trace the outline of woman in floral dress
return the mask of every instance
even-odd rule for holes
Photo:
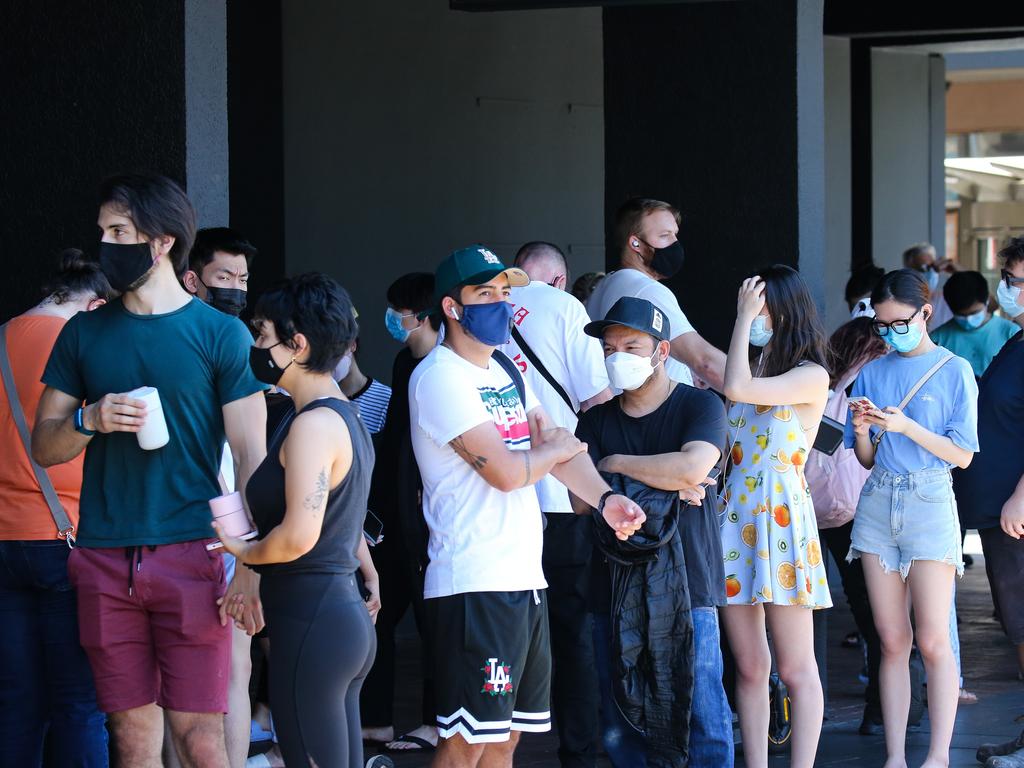
[[[810,493],[803,472],[827,399],[829,380],[825,357],[826,337],[806,285],[795,269],[776,265],[745,281],[739,293],[737,318],[726,364],[725,393],[729,400],[730,442],[722,511],[722,536],[728,605],[721,612],[737,669],[736,698],[747,768],[766,768],[769,719],[769,677],[772,661],[765,627],[771,632],[780,677],[787,686],[793,706],[792,767],[813,767],[823,714],[823,697],[813,647],[812,609],[832,606]],[[750,344],[761,349],[752,369]]]

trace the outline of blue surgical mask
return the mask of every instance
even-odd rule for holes
[[[898,353],[908,353],[917,348],[923,339],[924,331],[922,325],[914,323],[909,326],[907,333],[903,334],[896,333],[890,328],[882,337],[884,341]]]
[[[765,327],[768,318],[767,315],[757,315],[752,322],[750,333],[750,343],[755,346],[759,347],[763,347],[767,345],[773,336],[773,330]]]
[[[385,324],[389,333],[394,339],[400,343],[405,343],[412,332],[419,329],[419,327],[411,330],[407,329],[403,326],[402,321],[404,316],[391,307],[387,307],[385,317]]]
[[[1018,317],[1024,310],[1024,306],[1018,305],[1018,298],[1022,289],[1018,285],[1007,286],[1005,282],[1001,280],[997,289],[997,299],[1001,309],[1010,319]]]
[[[977,312],[964,316],[954,316],[954,319],[959,326],[965,330],[973,330],[978,328],[984,324],[987,314],[986,309],[982,309]]]
[[[495,347],[500,346],[508,341],[510,337],[510,328],[513,311],[512,305],[506,301],[500,301],[491,303],[464,305],[461,317],[456,313],[455,317],[467,333],[486,346]]]
[[[939,273],[932,267],[926,267],[921,270],[922,274],[928,285],[930,291],[934,292],[938,286],[939,280]]]

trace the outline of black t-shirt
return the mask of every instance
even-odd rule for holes
[[[588,447],[595,464],[607,455],[654,455],[679,451],[687,443],[699,441],[723,447],[727,439],[726,418],[723,404],[714,393],[678,383],[667,400],[656,411],[637,419],[626,415],[620,407],[618,397],[589,410],[581,416],[576,434]],[[680,523],[692,608],[725,605],[725,578],[715,490],[710,488],[700,508],[683,504]],[[602,554],[596,551],[592,563],[591,604],[598,612],[607,612],[610,604],[610,580],[606,562]]]
[[[1024,471],[1024,453],[1021,449],[1021,436],[1024,422],[1024,342],[1019,332],[1007,342],[988,367],[979,384],[978,415],[978,434],[980,450],[966,470],[954,471],[954,486],[961,523],[966,527],[982,529],[999,526],[1002,506],[1013,493]]]

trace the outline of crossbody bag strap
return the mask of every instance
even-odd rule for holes
[[[542,376],[561,398],[572,412],[578,415],[578,411],[569,395],[544,365],[536,354],[528,344],[517,327],[513,325],[511,329],[511,335],[524,354],[537,371]]]
[[[903,399],[898,406],[901,411],[907,406],[925,384],[947,363],[955,356],[951,353],[944,356],[937,362],[920,378]],[[887,430],[881,429],[872,439],[872,443],[876,451]]]
[[[491,357],[498,363],[509,376],[513,382],[516,389],[525,412],[526,408],[526,393],[524,380],[514,361],[506,355],[500,349],[495,349]]]
[[[0,329],[0,371],[5,389],[10,410],[20,436],[22,444],[37,481],[58,531],[58,535],[66,541],[69,547],[73,547],[75,539],[74,534],[74,527],[60,502],[51,480],[45,470],[33,460],[31,452],[31,436],[16,387],[7,348],[7,334],[8,324],[4,324]]]

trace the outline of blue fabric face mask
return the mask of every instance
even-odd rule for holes
[[[954,316],[954,319],[959,326],[965,330],[973,330],[979,328],[985,321],[987,313],[984,308],[975,313],[964,316]]]
[[[885,342],[897,352],[902,353],[908,353],[916,349],[923,339],[924,330],[920,324],[911,324],[906,334],[897,334],[890,328],[882,337]]]
[[[461,318],[456,316],[465,331],[485,346],[496,347],[506,343],[510,337],[510,326],[513,313],[513,306],[505,300],[491,303],[463,305]]]
[[[750,337],[750,343],[757,347],[763,347],[767,345],[773,336],[773,329],[767,329],[765,326],[768,319],[766,315],[759,315],[754,318],[751,326]]]
[[[403,316],[391,307],[387,307],[385,317],[385,324],[389,333],[394,339],[400,343],[405,343],[412,332],[419,329],[408,330],[402,324],[403,318],[410,315]]]

